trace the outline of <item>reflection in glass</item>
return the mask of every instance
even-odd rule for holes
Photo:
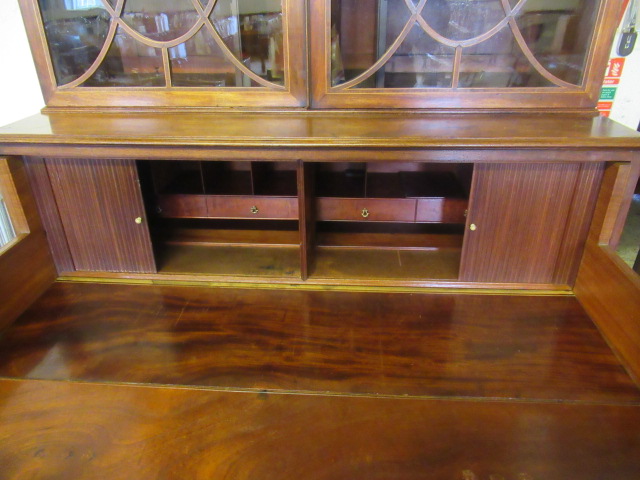
[[[11,220],[8,210],[2,195],[2,193],[0,190],[0,248],[6,245],[16,237],[16,233]]]
[[[504,87],[557,87],[555,83],[545,78],[546,72],[539,73],[526,56],[534,58],[550,75],[570,84],[579,85],[583,77],[600,0],[509,0],[509,6],[523,5],[515,19],[530,52],[522,52],[507,22],[498,33],[480,43],[464,46],[458,88],[473,87],[499,88]],[[490,31],[506,18],[501,0],[428,0],[421,14],[422,18],[449,46],[442,44],[414,24],[409,35],[382,69],[356,86],[374,88],[400,88],[447,87],[448,76],[452,71],[451,57],[457,43],[474,39]],[[336,86],[355,79],[377,62],[394,43],[411,17],[411,13],[404,0],[331,0],[331,82]],[[415,81],[408,80],[411,72]],[[420,59],[430,59],[421,64]],[[400,74],[393,80],[393,73]]]
[[[40,7],[56,79],[58,85],[63,85],[75,80],[87,71],[97,58],[104,44],[108,31],[111,18],[100,0],[39,0]]]
[[[466,40],[474,38],[489,31],[506,16],[500,0],[436,0],[427,2],[427,5],[421,15],[433,29],[441,35],[450,40]]]
[[[368,80],[358,84],[358,88],[374,87],[395,88],[450,88],[452,84],[452,75],[455,52],[453,48],[437,43],[427,35],[419,26],[415,25],[401,46],[389,60],[372,76]]]
[[[169,41],[186,34],[197,21],[199,17],[190,0],[173,0],[169,3],[146,0],[126,0],[122,17],[125,22],[142,35],[156,41]]]
[[[640,274],[640,180],[636,187],[624,227],[616,251],[623,261]]]
[[[567,0],[554,2],[554,9],[548,9],[548,3],[543,0],[529,0],[517,17],[517,23],[528,46],[540,63],[553,75],[571,84],[579,85],[582,81],[586,61],[598,10],[599,0]]]
[[[173,86],[188,87],[252,87],[252,80],[237,70],[233,64],[227,59],[206,29],[202,28],[192,39],[168,50],[172,75],[172,82]]]
[[[214,27],[232,53],[250,70],[259,76],[273,83],[284,84],[284,50],[281,0],[218,0],[210,18]]]
[[[388,49],[400,34],[411,15],[403,0],[333,0],[331,13],[332,25],[331,55],[332,63],[332,84],[337,85],[354,79],[373,65]],[[365,86],[371,87],[375,86],[376,78],[369,80]]]
[[[97,87],[129,87],[133,86],[148,87],[166,86],[161,50],[147,46],[135,40],[118,27],[115,39],[102,63],[98,69],[82,86]]]
[[[555,85],[539,74],[524,55],[516,42],[511,30],[507,28],[502,30],[489,40],[474,46],[463,49],[463,54],[461,60],[458,88],[498,88],[521,87],[555,87]]]

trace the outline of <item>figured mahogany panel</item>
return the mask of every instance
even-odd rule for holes
[[[46,159],[46,164],[76,270],[150,273],[156,270],[135,163],[131,160]]]
[[[591,195],[595,186],[595,177],[582,174],[582,164],[543,164],[478,164],[475,168],[460,275],[462,281],[492,282],[569,283],[573,264],[586,235],[585,225],[589,224],[589,209],[574,207],[576,199],[583,201]],[[576,248],[573,252],[564,246],[568,244]]]
[[[24,161],[38,208],[51,250],[58,272],[67,272],[74,271],[75,268],[65,233],[52,189],[49,175],[44,160],[40,158],[26,157]]]
[[[0,383],[0,421],[4,428],[0,443],[0,460],[5,478],[70,478],[81,480],[104,478],[119,480],[159,478],[169,480],[187,479],[282,480],[307,478],[317,480],[381,479],[462,480],[603,480],[635,480],[640,477],[640,407],[633,406],[453,401],[449,400],[288,395],[253,392],[226,392],[186,389],[2,379]]]
[[[640,392],[575,299],[569,296],[545,296],[379,293],[164,286],[148,286],[57,283],[0,340],[0,375],[52,379],[167,384],[365,394],[462,396],[584,401],[639,402]]]

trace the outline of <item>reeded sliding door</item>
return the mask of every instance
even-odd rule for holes
[[[460,269],[460,280],[466,282],[509,283],[551,285],[572,285],[575,279],[594,208],[598,190],[602,177],[603,165],[598,163],[514,163],[510,164],[477,164],[475,167]]]

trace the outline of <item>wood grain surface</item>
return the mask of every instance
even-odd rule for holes
[[[52,188],[51,183],[44,159],[38,158],[25,157],[24,162],[43,225],[46,232],[47,238],[58,273],[75,271],[75,268],[58,208]]]
[[[155,264],[135,163],[131,160],[104,160],[97,162],[84,159],[47,159],[46,164],[76,270],[123,272],[156,272]],[[137,217],[141,220],[140,225],[134,221]]]
[[[591,176],[582,175],[582,165],[578,164],[551,164],[509,165],[476,165],[461,263],[460,279],[464,281],[493,282],[572,283],[576,268],[567,268],[563,265],[572,265],[580,256],[586,237],[594,200],[585,207],[576,205],[576,201],[593,198],[597,185]]]
[[[18,237],[0,249],[0,328],[4,328],[13,321],[55,281],[56,269],[48,245],[46,236],[22,161],[16,158],[0,158],[0,186]]]
[[[577,298],[616,351],[636,380],[640,382],[640,278],[616,253],[613,247],[608,244],[618,242],[619,233],[615,226],[621,216],[626,216],[630,196],[637,183],[639,164],[634,165],[624,164],[613,164],[608,167],[605,173],[585,251],[581,264],[574,290]]]
[[[40,114],[0,128],[0,148],[30,144],[47,144],[48,148],[65,145],[124,146],[132,150],[134,146],[160,147],[164,146],[225,147],[317,147],[378,148],[382,149],[432,147],[441,148],[540,148],[567,147],[600,149],[613,148],[637,148],[640,144],[640,134],[607,118],[587,115],[489,114],[418,114],[350,112],[272,113],[225,112],[217,113],[154,113],[128,112],[107,114],[91,113],[60,113]],[[528,155],[528,160],[549,161],[549,157],[535,152],[520,151],[520,155]],[[375,158],[379,152],[357,152],[362,162]],[[583,152],[574,160],[586,162],[593,153]],[[316,150],[315,161],[331,161],[325,151],[320,156]],[[174,150],[164,158],[174,159],[185,154]],[[410,152],[405,161],[419,158],[419,152]],[[509,162],[518,160],[518,154],[509,156]],[[562,159],[562,152],[557,152],[553,159]],[[457,161],[467,161],[458,153]],[[248,158],[245,151],[245,158],[252,161],[255,151]],[[230,160],[229,152],[221,152]],[[491,158],[487,152],[481,152],[483,156]],[[282,155],[271,158],[283,160]],[[354,161],[343,157],[340,161]]]
[[[57,283],[0,340],[0,376],[54,379],[191,385],[278,390],[374,394],[460,396],[622,402],[640,402],[640,392],[573,297],[445,295],[232,289],[167,286],[146,286]]]
[[[624,406],[454,401],[418,399],[344,397],[231,392],[41,381],[16,381],[0,379],[0,478],[10,480],[65,478],[77,480],[99,479],[288,480],[345,480],[362,479],[385,480],[569,480],[635,480],[640,477],[640,407]]]

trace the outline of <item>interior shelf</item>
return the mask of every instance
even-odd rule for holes
[[[164,273],[195,274],[229,276],[234,277],[275,277],[300,278],[300,255],[298,246],[286,246],[279,248],[265,248],[265,245],[259,246],[217,245],[213,246],[205,244],[172,244],[168,248],[164,248],[159,257],[159,272]]]
[[[408,250],[404,249],[374,248],[318,247],[316,254],[316,266],[313,273],[313,278],[324,279],[366,279],[421,280],[429,279],[436,280],[454,280],[458,278],[461,250],[457,248]]]
[[[440,165],[417,163],[324,163],[299,165],[294,163],[217,161],[189,162],[154,161],[140,163],[141,178],[147,178],[146,199],[159,272],[235,276],[286,277],[332,279],[454,280],[458,278],[472,164]]]
[[[407,164],[391,165],[350,163],[352,164],[321,164],[316,175],[317,215],[319,221],[401,222],[410,223],[416,222],[429,223],[464,223],[468,202],[468,193],[463,186],[458,176],[459,166],[452,170],[432,169],[428,164]]]
[[[168,218],[192,218],[297,220],[298,216],[297,181],[296,164],[289,162],[278,164],[267,162],[152,162],[151,171],[157,215]]]

